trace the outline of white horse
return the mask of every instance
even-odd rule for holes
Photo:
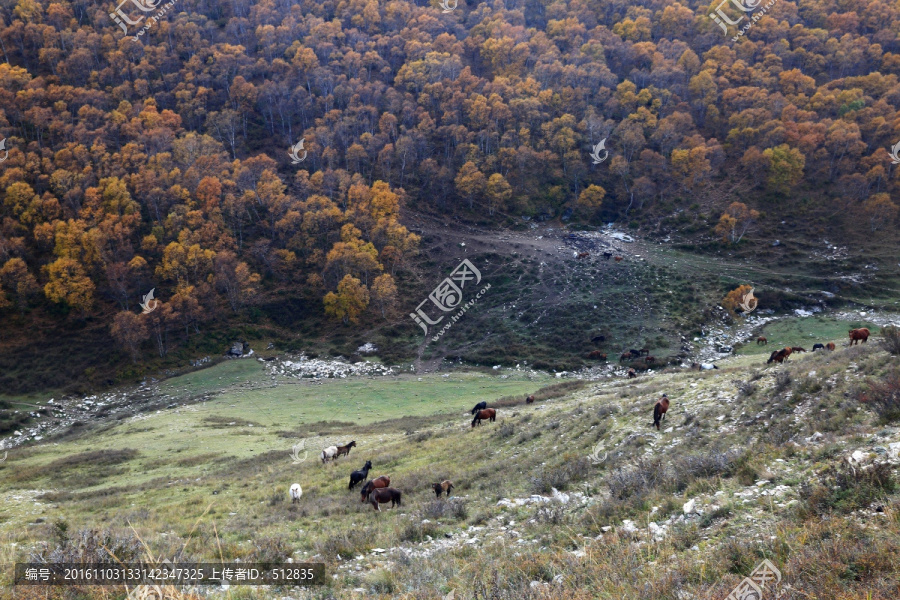
[[[290,488],[290,496],[292,500],[292,504],[299,502],[302,495],[302,489],[299,483],[293,483]]]
[[[321,458],[323,463],[330,459],[334,459],[336,457],[338,449],[337,446],[329,446],[322,451]]]

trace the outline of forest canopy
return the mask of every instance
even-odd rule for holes
[[[395,309],[398,279],[408,272],[421,240],[403,225],[404,210],[450,214],[499,226],[521,217],[569,216],[588,224],[611,218],[654,219],[680,198],[704,198],[721,226],[707,234],[737,244],[762,212],[777,215],[782,201],[804,193],[828,213],[857,213],[872,235],[888,230],[897,219],[900,177],[890,151],[900,138],[900,3],[883,1],[778,1],[756,22],[729,3],[577,0],[473,2],[444,13],[438,3],[362,0],[176,1],[139,37],[139,26],[115,23],[113,2],[1,0],[0,10],[0,136],[8,153],[0,168],[0,319],[49,304],[67,307],[72,317],[110,313],[110,334],[137,359],[140,339],[153,338],[159,355],[166,355],[174,332],[197,333],[215,310],[238,314],[271,290],[286,288],[319,297],[322,314],[346,323],[384,319]],[[137,302],[153,287],[167,289],[156,310],[141,316]],[[603,139],[610,158],[596,165],[589,153]],[[709,17],[719,8],[739,25],[725,27]],[[727,192],[738,186],[744,193],[739,213]],[[303,161],[293,162],[288,150],[303,139]],[[157,14],[120,5],[132,20]]]

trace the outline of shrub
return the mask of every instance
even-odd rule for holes
[[[500,438],[504,439],[512,436],[515,432],[515,428],[510,422],[501,426],[499,433]]]
[[[576,459],[565,462],[561,465],[553,467],[542,467],[531,478],[531,487],[532,493],[538,494],[551,493],[553,488],[560,490],[564,489],[571,483],[585,479],[591,469],[591,463],[586,457]]]
[[[777,373],[775,379],[775,385],[773,389],[773,394],[779,394],[786,390],[786,389],[790,387],[792,380],[791,376],[789,372],[785,370]]]
[[[881,329],[881,344],[889,353],[896,355],[900,355],[900,329],[896,326],[887,326]]]
[[[866,404],[877,414],[886,421],[900,419],[900,371],[894,371],[887,374],[883,379],[870,382],[863,388],[857,391],[857,397],[858,401]]]
[[[254,544],[255,546],[247,558],[247,562],[259,563],[269,568],[273,565],[285,563],[290,556],[292,555],[293,551],[287,542],[282,537],[263,537],[255,540]]]
[[[893,477],[891,465],[887,463],[875,463],[869,466],[855,468],[843,461],[837,466],[831,466],[823,473],[818,484],[801,486],[800,495],[804,499],[806,508],[811,514],[822,515],[833,511],[843,513],[867,507],[873,502],[896,490],[897,484]]]
[[[437,519],[447,517],[451,517],[457,520],[462,520],[468,517],[468,512],[465,500],[454,498],[449,500],[437,499],[425,505],[422,511],[423,517],[433,519]]]
[[[74,535],[70,534],[68,525],[64,520],[54,524],[54,533],[58,540],[58,545],[51,550],[46,542],[41,542],[39,546],[30,553],[28,562],[79,563],[109,563],[116,564],[117,560],[124,562],[136,562],[140,560],[143,547],[139,540],[130,532],[121,533],[108,530],[84,529]]]
[[[757,390],[759,386],[751,381],[746,382],[740,381],[737,385],[740,395],[748,397],[753,395]]]

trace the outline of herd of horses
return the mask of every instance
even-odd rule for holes
[[[781,364],[785,362],[791,354],[805,352],[807,351],[802,347],[794,346],[792,347],[786,347],[772,352],[765,364],[777,363]],[[849,338],[849,345],[852,346],[860,342],[866,343],[870,335],[869,328],[860,328],[848,330]],[[819,343],[813,344],[812,351],[823,350],[833,351],[837,348],[834,342],[829,342],[825,344]],[[757,345],[767,345],[768,341],[764,336],[757,337]]]
[[[348,489],[351,490],[362,482],[360,503],[370,503],[375,511],[380,511],[380,505],[390,503],[392,507],[401,506],[402,492],[398,489],[391,487],[391,476],[385,475],[368,479],[373,464],[367,459],[362,468],[351,472]],[[475,405],[469,413],[474,416],[471,423],[472,429],[485,420],[496,422],[497,409],[488,407],[486,402],[482,401]],[[355,440],[343,446],[331,446],[322,450],[321,457],[323,464],[330,460],[334,461],[345,455],[349,456],[350,450],[357,445]],[[650,426],[659,429],[670,407],[670,400],[665,392],[653,407],[653,421]],[[783,363],[791,354],[805,352],[805,347],[793,346],[772,352],[766,364]],[[867,342],[871,332],[867,328],[849,329],[849,345]],[[450,480],[444,480],[438,483],[432,483],[431,488],[438,499],[444,493],[449,498],[454,486]],[[622,354],[620,361],[629,357],[636,358],[646,356],[651,359],[648,349],[644,348],[639,350],[632,349]],[[301,485],[295,482],[290,488],[289,492],[292,503],[298,503],[302,495]],[[837,347],[832,341],[825,344],[817,343],[812,347],[812,351],[825,350],[833,351]],[[691,367],[701,370],[719,368],[711,364],[693,363]],[[758,336],[756,345],[768,345],[768,340],[763,336]],[[636,377],[635,368],[629,368],[627,375],[630,379]],[[525,398],[526,405],[536,402],[533,394]],[[592,342],[604,341],[604,336],[596,336]]]
[[[369,479],[369,473],[373,466],[371,460],[367,460],[362,468],[351,472],[348,486],[348,490],[352,490],[362,482],[360,503],[367,502],[373,506],[373,510],[380,511],[380,504],[391,503],[391,507],[401,506],[402,498],[402,492],[398,489],[391,487],[391,478],[388,474]],[[496,422],[497,409],[488,407],[486,402],[482,401],[475,405],[470,412],[474,417],[471,424],[473,428],[484,420]],[[340,457],[345,455],[349,456],[350,450],[357,445],[356,441],[352,441],[342,446],[330,446],[323,449],[320,455],[323,464],[329,461],[335,461]],[[432,490],[439,499],[444,493],[449,498],[454,486],[450,480],[444,480],[438,483],[431,484]],[[290,486],[289,493],[292,503],[298,503],[302,495],[302,489],[299,483],[295,483]],[[525,404],[531,404],[535,402],[535,395],[528,395],[525,399]]]
[[[602,252],[604,259],[608,260],[612,258],[617,262],[620,262],[625,258],[621,256],[615,256],[610,252]],[[576,254],[576,258],[579,260],[585,259],[590,257],[590,252],[581,252]]]

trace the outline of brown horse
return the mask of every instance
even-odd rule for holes
[[[670,402],[666,394],[663,394],[662,398],[658,401],[654,407],[653,418],[654,420],[652,425],[656,426],[657,430],[660,430],[660,425],[661,421],[665,416],[670,406]]]
[[[804,348],[800,347],[791,347],[792,351],[796,353],[803,352],[807,352]]]
[[[350,449],[356,446],[356,441],[351,441],[350,443],[344,446],[337,446],[337,452],[334,458],[336,459],[342,455],[349,455]]]
[[[480,410],[475,416],[472,422],[473,429],[476,425],[481,425],[481,420],[488,419],[492,422],[496,422],[496,410],[491,408],[488,409]]]
[[[361,502],[365,502],[369,494],[373,489],[386,488],[390,486],[390,476],[384,475],[365,483],[361,491]]]
[[[622,354],[621,354],[618,362],[622,362],[631,358],[632,358],[630,352],[626,352]]]
[[[834,351],[836,347],[834,343],[833,342],[829,342],[824,346],[830,351]]]
[[[784,354],[784,358],[785,360],[792,354],[793,350],[791,347],[785,347],[783,350]]]
[[[526,404],[530,404],[535,402],[535,398],[534,395],[528,395],[526,399]]]
[[[767,365],[773,362],[783,363],[788,354],[785,353],[785,349],[772,352],[769,359],[766,362]]]
[[[656,359],[655,358],[654,356],[648,356],[645,358],[645,362],[649,364],[650,364],[654,363]]]
[[[849,330],[850,345],[860,342],[866,343],[869,336],[870,332],[868,328],[861,328],[857,329]]]
[[[384,488],[373,489],[368,496],[368,500],[373,506],[373,510],[380,511],[379,503],[384,503],[391,502],[391,507],[397,506],[401,506],[401,499],[402,493],[398,489],[388,487]]]
[[[615,256],[614,259],[617,263],[622,261],[623,259],[623,257],[621,256]]]
[[[591,255],[587,252],[582,252],[577,255],[577,259],[582,259],[587,258]]]
[[[759,336],[756,341],[758,346],[759,345],[767,345],[768,340],[767,339],[767,338],[763,336]]]
[[[595,350],[590,352],[587,356],[588,359],[595,359],[606,360],[607,358],[607,354],[603,353],[602,354],[599,350]]]
[[[450,493],[454,486],[449,480],[445,480],[440,483],[433,483],[432,488],[435,493],[437,498],[441,498],[440,497],[442,493],[446,493],[448,498],[450,497]]]
[[[649,349],[645,348],[643,348],[638,351],[639,352],[639,356],[644,355],[649,355]]]
[[[627,377],[630,378],[636,378],[636,370],[633,368],[629,368],[627,372]]]

